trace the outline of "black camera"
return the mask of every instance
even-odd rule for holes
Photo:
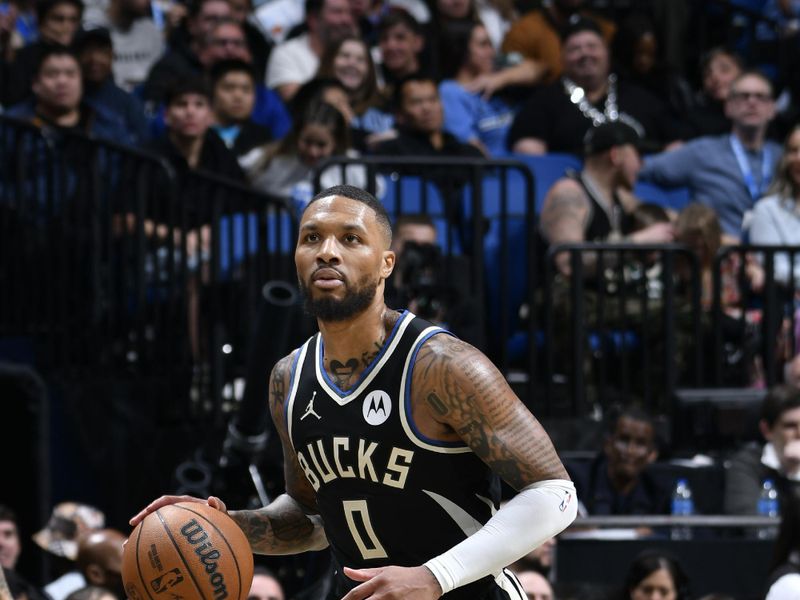
[[[438,245],[405,241],[398,261],[397,272],[399,276],[398,289],[402,300],[409,309],[422,318],[439,323],[447,321],[447,310],[453,304],[454,294],[452,287],[448,285],[441,250]]]

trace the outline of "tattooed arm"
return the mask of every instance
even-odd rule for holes
[[[444,441],[461,440],[495,472],[520,493],[500,509],[483,528],[446,552],[428,561],[421,567],[391,567],[355,570],[345,568],[345,575],[362,582],[342,600],[360,600],[368,597],[434,599],[452,590],[499,571],[562,530],[574,519],[577,511],[574,488],[545,430],[515,395],[501,374],[482,353],[465,343],[445,335],[437,335],[428,340],[420,350],[412,377],[412,407],[415,424],[425,436]]]
[[[570,179],[562,179],[555,184],[548,193],[545,199],[540,219],[541,232],[551,245],[574,242],[582,242],[585,238],[585,227],[590,215],[590,206],[585,193],[580,184]],[[570,275],[569,254],[565,252],[557,255],[555,259],[557,268],[565,275]]]
[[[293,355],[288,355],[274,366],[270,379],[270,412],[280,437],[283,449],[286,492],[267,506],[256,510],[227,511],[225,504],[218,498],[210,497],[207,501],[209,506],[228,513],[244,532],[254,553],[275,555],[290,554],[323,549],[328,545],[321,519],[316,514],[316,500],[314,492],[304,475],[289,440],[283,416],[283,408],[288,389]],[[148,506],[129,522],[134,526],[148,514],[163,506],[179,502],[207,502],[190,496],[163,496]]]
[[[303,473],[289,439],[283,412],[289,385],[293,355],[289,355],[275,365],[270,378],[270,394],[269,403],[271,416],[280,437],[283,451],[286,494],[280,496],[267,506],[256,510],[231,511],[230,515],[240,526],[249,540],[254,553],[263,554],[292,554],[312,550],[323,550],[328,544],[320,518],[316,514],[316,499],[314,491]]]
[[[413,373],[414,420],[422,432],[437,439],[448,440],[460,439],[470,447],[474,453],[511,486],[519,490],[539,480],[569,478],[544,428],[516,396],[503,376],[485,355],[470,345],[446,335],[437,335],[426,342],[420,350]]]

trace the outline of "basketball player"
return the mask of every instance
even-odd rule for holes
[[[365,598],[431,600],[438,598],[481,600],[521,599],[526,596],[506,567],[570,524],[578,510],[575,490],[544,429],[509,388],[504,378],[481,352],[409,313],[398,313],[384,305],[384,284],[394,265],[390,224],[384,208],[372,195],[352,186],[336,186],[316,195],[303,213],[295,257],[299,282],[309,311],[317,317],[320,332],[275,365],[271,375],[270,409],[283,443],[287,492],[264,509],[229,512],[246,534],[255,553],[284,554],[323,549],[330,543],[337,570],[332,599],[357,600]],[[197,499],[169,495],[156,500],[131,520],[134,526],[149,512],[170,503]],[[498,475],[520,492],[498,511]],[[225,512],[221,499],[210,497],[207,504]]]

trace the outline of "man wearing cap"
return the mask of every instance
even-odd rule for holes
[[[624,221],[638,203],[629,192],[633,189],[641,166],[639,151],[642,139],[634,128],[620,121],[602,124],[587,131],[584,142],[585,163],[582,172],[572,172],[555,183],[545,198],[540,221],[541,233],[550,245],[591,241],[603,242],[623,239]],[[667,243],[673,241],[673,231],[670,223],[655,223],[628,236],[625,241],[639,243]],[[555,258],[560,271],[567,276],[570,272],[569,255],[564,252]]]
[[[75,562],[78,556],[78,540],[85,533],[103,528],[105,523],[105,516],[99,509],[88,505],[71,502],[64,502],[55,506],[48,522],[44,528],[33,535],[34,542],[43,549],[53,555],[62,559],[67,571],[45,587],[45,592],[54,600],[62,600],[72,592],[86,585],[84,577],[77,569]]]
[[[674,140],[674,127],[663,103],[655,96],[633,84],[618,80],[615,74],[611,73],[609,49],[599,27],[593,20],[583,18],[573,23],[563,32],[562,51],[563,75],[558,81],[535,92],[523,106],[513,121],[507,140],[508,149],[516,153],[537,155],[551,152],[581,154],[583,138],[588,130],[603,123],[619,120],[628,124],[655,148],[659,149],[665,144]]]
[[[776,114],[772,85],[764,75],[756,71],[746,71],[731,83],[729,94],[725,102],[725,112],[732,122],[731,133],[720,136],[705,136],[691,141],[676,150],[648,158],[641,173],[641,179],[666,187],[688,187],[694,201],[711,207],[717,213],[726,243],[736,243],[741,238],[744,215],[770,186],[781,151],[780,145],[766,139],[767,127]]]

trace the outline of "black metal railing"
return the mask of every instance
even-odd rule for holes
[[[234,182],[203,172],[178,174],[162,159],[112,142],[95,140],[78,134],[44,129],[3,117],[0,126],[0,336],[33,339],[39,367],[75,379],[90,373],[114,373],[157,378],[165,384],[175,409],[186,408],[192,386],[206,398],[203,410],[220,412],[223,384],[244,369],[246,348],[263,284],[274,279],[294,282],[293,251],[296,227],[287,203]]]

